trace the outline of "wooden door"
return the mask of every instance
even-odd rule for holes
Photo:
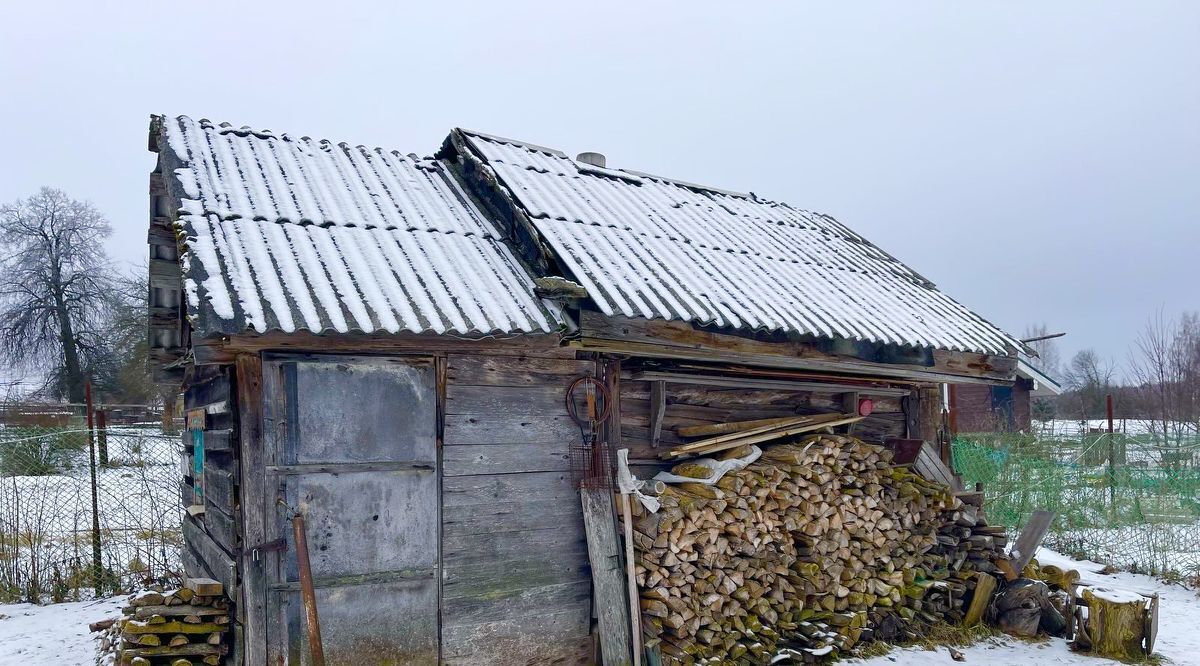
[[[264,367],[267,491],[304,515],[325,653],[328,664],[436,664],[438,657],[438,530],[439,518],[436,437],[436,380],[432,358],[386,358],[304,357],[268,358]],[[264,553],[266,595],[268,664],[308,664],[309,660],[291,526],[285,508],[279,504],[266,520],[268,533],[285,540],[285,550]]]

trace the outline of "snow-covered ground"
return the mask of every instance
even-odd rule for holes
[[[98,634],[92,634],[88,628],[89,623],[118,615],[127,597],[122,596],[113,598],[39,606],[28,604],[16,604],[0,605],[0,666],[92,666],[96,662]]]
[[[1104,565],[1087,561],[1076,561],[1043,548],[1036,554],[1039,562],[1078,570],[1084,582],[1097,582],[1114,588],[1139,592],[1143,594],[1158,593],[1160,597],[1159,629],[1155,652],[1164,658],[1164,663],[1186,666],[1200,665],[1200,598],[1196,591],[1179,585],[1168,585],[1148,576],[1127,573],[1103,574]],[[969,666],[1002,666],[1048,664],[1095,666],[1114,662],[1072,652],[1065,640],[1055,638],[1030,642],[1008,637],[1001,637],[983,641],[974,645],[957,649],[965,655],[965,664]],[[956,664],[946,647],[933,651],[915,648],[897,649],[884,656],[848,662],[860,666],[916,666],[928,664]]]
[[[0,666],[90,666],[95,660],[97,637],[88,631],[88,623],[118,615],[126,596],[107,599],[40,606],[25,604],[0,605]],[[1076,561],[1041,548],[1038,554],[1039,562],[1079,570],[1085,582],[1102,583],[1106,586],[1145,594],[1158,593],[1161,599],[1160,626],[1156,651],[1167,663],[1181,666],[1200,665],[1200,598],[1195,591],[1178,585],[1168,585],[1148,576],[1124,573],[1102,574],[1103,565],[1092,562]],[[1111,662],[1071,652],[1062,638],[1029,642],[1003,636],[958,649],[966,656],[965,664],[981,666],[1009,666],[1021,664],[1052,664],[1096,666]],[[864,660],[845,661],[858,666],[918,666],[926,664],[955,664],[945,647],[935,651],[913,648],[896,649],[887,655]]]
[[[1056,419],[1048,421],[1033,421],[1034,431],[1063,436],[1076,436],[1090,432],[1099,432],[1106,431],[1108,423],[1106,419],[1093,419],[1085,421],[1066,419]],[[1156,422],[1144,419],[1114,419],[1114,431],[1132,436],[1151,435],[1162,432],[1163,426],[1161,422]],[[1189,423],[1171,422],[1168,426],[1168,432],[1185,434],[1197,432],[1195,426]]]

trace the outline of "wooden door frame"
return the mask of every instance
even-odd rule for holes
[[[280,372],[286,363],[305,361],[355,361],[367,363],[393,358],[428,359],[434,371],[435,410],[436,540],[435,544],[436,626],[436,650],[439,663],[442,657],[441,622],[442,575],[442,453],[441,446],[446,380],[446,354],[411,352],[368,354],[308,352],[304,351],[265,352],[240,354],[235,357],[243,480],[241,488],[243,513],[242,597],[238,612],[244,626],[245,664],[267,664],[272,624],[278,621],[269,614],[270,581],[285,575],[286,552],[269,548],[270,541],[279,536],[272,528],[276,514],[277,496],[268,480],[267,467],[277,464],[279,427],[286,427],[288,415],[287,390]],[[286,632],[286,627],[275,627],[275,631]]]

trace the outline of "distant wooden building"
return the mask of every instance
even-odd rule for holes
[[[161,379],[182,384],[192,424],[181,497],[190,508],[184,527],[186,569],[222,581],[235,603],[236,664],[299,663],[306,649],[288,510],[306,516],[329,663],[584,664],[595,658],[593,591],[573,453],[589,450],[566,408],[566,391],[580,377],[596,377],[611,405],[598,434],[612,448],[627,448],[636,473],[649,476],[682,425],[854,410],[873,400],[873,413],[853,427],[864,439],[932,438],[940,422],[942,383],[1012,384],[1022,344],[941,292],[934,285],[836,220],[753,196],[607,167],[594,155],[574,160],[555,150],[456,128],[432,159],[180,118],[153,118],[148,139],[159,160],[150,180],[150,338]]]
[[[1011,385],[993,385],[967,384],[951,386],[949,405],[956,432],[964,433],[1029,431],[1032,425],[1032,401],[1037,398],[1058,396],[1061,392],[1061,387],[1054,379],[1030,363],[1022,359],[1018,363],[1015,382]]]

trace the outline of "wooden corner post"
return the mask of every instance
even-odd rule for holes
[[[242,541],[244,545],[239,564],[243,575],[242,597],[238,606],[238,617],[243,627],[245,664],[262,664],[267,662],[266,647],[266,580],[262,561],[256,561],[257,545],[265,542],[269,506],[271,498],[266,497],[263,425],[263,372],[261,356],[257,354],[239,354],[235,360],[238,440],[241,468]]]

